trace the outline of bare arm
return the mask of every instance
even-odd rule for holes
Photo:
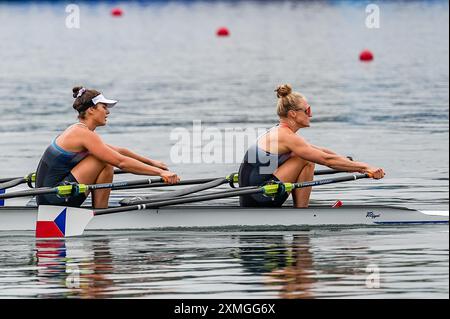
[[[376,178],[381,178],[384,176],[384,172],[381,168],[373,167],[368,164],[362,162],[352,161],[331,151],[327,152],[320,148],[312,146],[301,137],[295,134],[291,134],[286,137],[284,143],[293,153],[302,158],[312,162],[338,170],[352,172],[371,173]]]
[[[316,149],[320,150],[325,153],[330,154],[338,155],[338,154],[326,148],[321,147],[310,144],[311,146],[312,147]]]
[[[155,175],[163,177],[170,184],[176,183],[179,179],[177,175],[171,172],[166,171],[156,167],[149,165],[134,158],[123,155],[103,142],[99,136],[95,133],[87,130],[83,130],[82,134],[85,135],[84,138],[81,138],[83,145],[89,152],[92,155],[100,160],[105,162],[113,166],[121,169],[127,172],[135,174],[148,175]]]
[[[137,160],[141,162],[164,170],[168,170],[168,168],[166,164],[162,162],[158,161],[145,157],[133,152],[130,150],[126,148],[118,147],[111,145],[106,145],[111,148],[117,152],[127,157],[129,157]]]

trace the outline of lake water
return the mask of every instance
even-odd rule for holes
[[[66,3],[0,3],[0,177],[21,176],[34,171],[44,149],[55,135],[77,119],[72,106],[71,88],[79,84],[98,89],[121,102],[112,111],[107,126],[98,130],[106,141],[167,162],[183,179],[224,176],[236,171],[243,154],[234,143],[221,145],[222,159],[212,163],[182,163],[174,161],[170,154],[176,142],[170,135],[177,129],[193,130],[193,121],[200,120],[203,129],[217,128],[225,142],[228,129],[259,129],[271,127],[276,122],[274,89],[278,84],[288,83],[307,96],[313,110],[311,128],[299,132],[310,142],[385,168],[387,176],[381,181],[366,180],[317,188],[312,193],[312,203],[330,205],[339,199],[346,204],[387,204],[427,210],[449,210],[449,7],[446,1],[380,3],[380,29],[367,29],[365,5],[358,2],[238,2],[157,1],[124,4],[124,17],[112,18],[109,13],[113,4],[80,2],[80,29],[66,28]],[[0,233],[0,298],[32,297],[71,298],[75,297],[222,298],[449,298],[448,226],[418,226],[395,228],[330,229],[316,228],[294,231],[228,232],[88,232],[86,237],[57,241],[35,241],[32,233]],[[367,47],[376,54],[373,63],[360,63],[357,55]],[[226,38],[215,37],[215,30],[226,25],[232,34]],[[372,287],[365,282],[375,273],[379,274],[380,288]],[[199,145],[195,151],[205,152]]]

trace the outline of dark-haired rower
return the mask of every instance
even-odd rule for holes
[[[74,103],[73,107],[78,113],[79,122],[72,125],[54,139],[44,152],[36,172],[36,187],[53,187],[69,183],[95,184],[112,182],[114,173],[114,166],[132,174],[161,176],[166,183],[175,184],[179,182],[179,177],[174,173],[169,171],[165,163],[139,155],[127,149],[106,144],[95,131],[97,127],[105,126],[111,109],[118,101],[107,99],[98,91],[76,86],[73,90]],[[77,207],[81,206],[89,194],[81,194],[67,199],[61,198],[55,195],[43,195],[37,196],[37,205],[56,205]],[[107,208],[111,189],[103,189],[92,191],[92,202],[94,208]]]

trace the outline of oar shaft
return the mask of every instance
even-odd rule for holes
[[[345,172],[333,169],[324,169],[320,170],[315,170],[314,175],[317,176],[324,175],[328,175],[340,173],[345,173]]]
[[[129,181],[118,182],[99,184],[88,185],[87,188],[90,190],[105,189],[109,188],[114,189],[116,189],[127,186],[152,185],[150,184],[160,183],[164,184],[162,178],[158,178],[154,179],[148,178],[150,179],[145,179]]]
[[[139,186],[128,186],[118,187],[114,189],[116,190],[125,190],[145,188],[154,188],[170,186],[184,186],[200,184],[211,182],[217,178],[207,178],[205,179],[195,179],[183,181],[181,181],[177,184],[173,185],[168,185],[164,183],[156,183],[147,185]],[[318,176],[323,175],[329,175],[339,173],[344,173],[344,172],[332,169],[325,169],[321,170],[316,170],[314,174]]]
[[[294,188],[302,188],[314,186],[323,185],[341,182],[351,181],[364,178],[370,178],[369,174],[365,173],[367,174],[358,174],[339,177],[327,179],[318,180],[307,182],[300,183],[296,183],[294,184]]]
[[[0,195],[0,200],[14,198],[27,197],[32,196],[43,195],[52,194],[56,194],[58,189],[54,188],[46,187],[47,188],[42,188],[33,190],[33,194],[31,196],[29,190],[19,191],[9,193],[1,194]]]
[[[5,199],[23,197],[42,195],[55,194],[62,196],[70,196],[74,193],[83,193],[90,190],[105,189],[115,189],[115,187],[120,187],[126,185],[145,185],[155,183],[162,183],[164,179],[160,178],[154,179],[144,179],[132,181],[125,181],[121,182],[100,184],[86,185],[82,184],[64,185],[59,186],[55,187],[48,187],[38,188],[30,190],[18,191],[4,194],[0,194],[0,199]]]
[[[137,186],[124,186],[115,188],[115,190],[124,190],[140,188],[154,188],[172,186],[184,186],[209,183],[217,179],[215,178],[209,178],[205,179],[196,179],[181,181],[178,183],[173,185],[169,185],[164,183],[156,183],[147,185]]]
[[[11,178],[0,178],[0,189],[8,189],[27,182],[27,178],[21,177],[13,177]],[[342,171],[331,169],[324,169],[320,170],[316,170],[313,174],[317,176],[324,175],[329,175],[339,173],[343,173]],[[187,185],[191,185],[205,183],[212,181],[214,179],[197,179],[186,182],[182,182],[176,185],[180,186]],[[123,190],[141,188],[141,187],[134,185],[129,186],[124,186],[115,188],[118,189]],[[151,185],[146,186],[151,188],[155,187],[163,187],[168,185],[164,183],[154,183]],[[127,172],[119,169],[115,169],[114,172],[115,175],[127,174]]]
[[[260,187],[254,186],[250,186],[248,187],[244,187],[237,190],[230,190],[218,192],[212,194],[200,195],[189,196],[153,202],[149,199],[150,203],[137,205],[119,207],[115,208],[111,208],[100,210],[94,211],[94,215],[101,215],[117,213],[144,209],[155,208],[172,205],[183,204],[226,198],[260,193],[264,193],[264,189]]]
[[[117,175],[123,174],[127,174],[128,173],[124,171],[119,169],[114,169],[114,174]]]
[[[244,187],[236,189],[228,190],[211,194],[190,196],[176,198],[154,202],[151,201],[137,205],[128,206],[104,209],[102,210],[94,211],[94,215],[100,215],[147,209],[151,208],[155,208],[172,205],[193,203],[197,202],[241,196],[248,195],[268,193],[268,190],[272,191],[277,188],[277,185],[267,185],[267,188],[263,187],[253,186]],[[346,176],[330,179],[319,180],[308,182],[291,184],[287,183],[284,185],[290,185],[292,189],[302,188],[322,185],[355,180],[363,178],[369,178],[369,174],[359,174],[355,175]]]
[[[205,190],[214,188],[229,182],[229,178],[219,178],[209,182],[196,185],[192,187],[184,188],[180,190],[172,191],[169,193],[155,195],[145,196],[139,196],[132,198],[126,198],[120,201],[120,204],[128,206],[131,205],[136,205],[144,203],[154,202],[164,200],[172,199],[172,198],[184,196],[195,193]]]
[[[15,179],[3,182],[0,181],[0,189],[8,189],[16,186],[27,182],[28,181],[24,178],[19,178]]]

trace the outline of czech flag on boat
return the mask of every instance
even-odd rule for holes
[[[71,207],[55,206],[41,205],[39,208],[36,226],[36,238],[61,238],[80,235],[82,234],[86,226],[93,217],[93,212],[85,209],[75,208]]]
[[[5,206],[5,201],[1,199],[0,200],[0,207]],[[4,194],[7,192],[5,190],[1,189],[0,190],[0,194]]]

